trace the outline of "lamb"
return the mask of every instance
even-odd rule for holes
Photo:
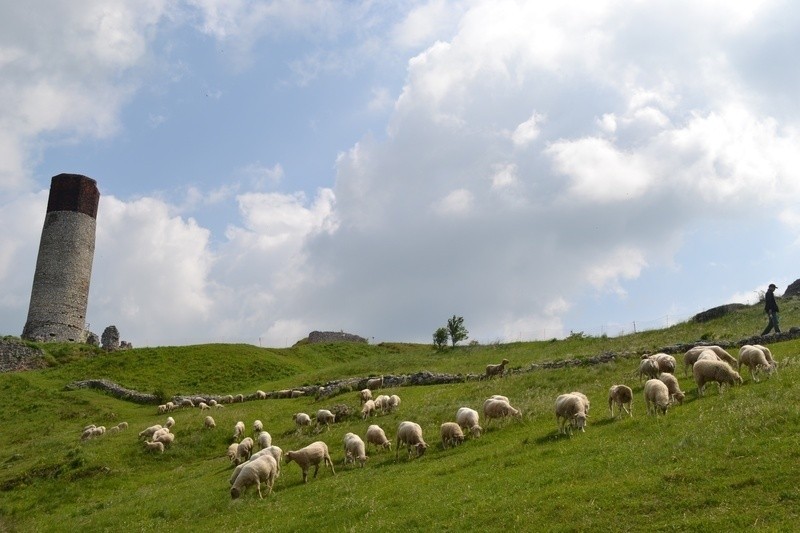
[[[390,397],[386,395],[379,395],[373,400],[377,410],[378,409],[383,413],[389,409]]]
[[[238,442],[243,436],[245,432],[245,425],[243,421],[237,421],[234,427],[233,439]]]
[[[681,404],[685,397],[685,393],[680,390],[679,384],[677,379],[672,373],[661,373],[657,378],[667,386],[671,402]]]
[[[366,388],[372,390],[382,388],[384,384],[384,380],[383,376],[379,376],[381,377],[367,379]]]
[[[379,446],[387,450],[391,450],[391,441],[388,440],[383,429],[379,426],[373,424],[368,427],[366,434],[366,440],[367,444],[372,444],[376,446],[376,449]]]
[[[267,397],[267,393],[261,390],[258,390],[257,389],[256,394],[257,399],[266,399]]]
[[[226,455],[232,464],[236,462],[236,457],[238,449],[238,443],[233,443],[231,444],[230,444],[227,450]]]
[[[484,403],[483,409],[485,418],[488,424],[492,419],[503,419],[509,416],[520,418],[522,418],[521,411],[511,406],[509,402],[501,399],[488,398]]]
[[[466,407],[460,407],[456,414],[456,422],[461,428],[468,429],[474,438],[479,438],[481,434],[482,430],[481,426],[479,424],[479,415],[476,410]]]
[[[365,451],[365,443],[358,435],[349,432],[344,435],[343,440],[345,455],[344,464],[353,463],[358,460],[362,468],[367,459]]]
[[[234,403],[242,403],[244,402],[244,398],[243,394],[237,394],[234,398]]]
[[[152,437],[154,433],[162,428],[161,424],[157,424],[152,426],[151,426],[140,432],[138,435],[141,439],[141,437],[147,438]]]
[[[650,356],[650,358],[655,360],[660,371],[666,373],[674,374],[677,363],[674,357],[665,353],[657,353]]]
[[[199,407],[201,411],[210,409],[210,407],[207,403],[203,402],[199,402],[198,407]]]
[[[263,495],[261,491],[261,483],[266,483],[267,487],[267,496],[271,494],[278,470],[277,463],[273,457],[267,454],[253,461],[249,461],[245,463],[235,479],[231,487],[230,492],[232,499],[237,499],[243,494],[247,487],[254,485],[257,487],[259,498],[263,500]]]
[[[740,372],[743,365],[749,369],[751,377],[755,382],[759,382],[758,374],[764,369],[770,376],[776,366],[768,361],[764,352],[761,348],[751,345],[743,345],[739,351],[738,368]]]
[[[657,361],[648,357],[642,359],[638,368],[637,372],[640,382],[644,378],[651,379],[656,377],[660,372]]]
[[[572,434],[572,428],[580,429],[581,433],[585,431],[585,427],[587,415],[584,400],[579,396],[571,393],[558,395],[555,404],[555,412],[559,434]]]
[[[631,388],[624,384],[622,385],[614,385],[609,389],[608,402],[612,419],[614,416],[614,405],[617,405],[620,410],[620,413],[627,412],[632,418],[632,405],[633,393]]]
[[[703,396],[704,388],[705,384],[712,381],[717,382],[719,393],[722,393],[723,384],[728,384],[732,385],[744,383],[739,373],[732,369],[726,362],[722,361],[698,360],[693,367],[693,375],[698,388],[698,396]]]
[[[158,434],[151,440],[154,442],[162,442],[165,446],[170,444],[174,441],[175,437],[174,433],[164,432],[165,433]]]
[[[287,451],[285,455],[285,463],[288,464],[293,461],[297,463],[300,467],[302,471],[303,482],[306,483],[310,466],[314,466],[315,468],[313,477],[316,478],[320,463],[330,467],[332,474],[335,474],[335,470],[329,454],[327,445],[321,441],[316,441],[301,449],[294,451]]]
[[[363,404],[362,409],[362,419],[365,419],[375,413],[377,409],[375,403],[371,398]]]
[[[168,428],[172,428],[175,424],[175,421],[173,417],[169,416],[166,421],[164,425],[164,427]]]
[[[486,366],[484,378],[488,379],[495,376],[502,376],[504,372],[505,366],[510,362],[505,358],[498,364],[490,364]]]
[[[216,427],[216,424],[214,418],[210,416],[206,416],[204,420],[204,427],[208,429],[212,429]]]
[[[154,441],[156,442],[144,442],[147,451],[158,451],[163,454],[165,448],[163,443],[158,441]]]
[[[665,415],[670,404],[670,399],[668,387],[664,382],[658,379],[649,379],[645,384],[643,393],[645,398],[647,414],[653,414],[657,416],[659,411]]]
[[[361,390],[359,394],[360,402],[362,404],[366,403],[367,401],[372,400],[372,394],[370,389],[366,388],[366,389]]]
[[[254,440],[250,437],[246,437],[238,444],[236,453],[236,457],[235,462],[238,464],[248,460],[252,454],[252,452],[254,445]]]
[[[263,425],[262,421],[258,420],[255,420],[253,424],[253,434],[257,434],[264,430],[263,429]]]
[[[316,421],[317,427],[324,424],[326,428],[326,430],[330,428],[330,424],[335,423],[335,416],[330,410],[324,409],[319,409],[316,414]]]
[[[454,422],[446,422],[440,425],[440,434],[443,448],[445,449],[449,446],[456,446],[464,442],[465,437],[459,424]]]
[[[271,446],[272,440],[270,433],[266,431],[261,431],[258,435],[256,440],[258,444],[260,449],[263,449]]]
[[[401,401],[399,396],[397,395],[392,395],[389,397],[387,409],[388,412],[392,412],[400,405]]]
[[[311,423],[311,419],[309,415],[301,412],[302,413],[296,413],[292,415],[292,417],[297,427],[297,431],[301,431],[302,427],[310,427]]]
[[[399,450],[401,445],[406,445],[409,459],[411,456],[411,451],[413,447],[416,451],[416,456],[421,457],[425,452],[427,448],[427,444],[423,439],[421,425],[410,421],[404,421],[399,424],[397,433],[396,458],[398,458]]]

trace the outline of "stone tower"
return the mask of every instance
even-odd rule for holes
[[[85,320],[95,244],[96,216],[100,195],[95,180],[82,175],[72,174],[60,174],[52,178],[47,209],[42,232],[34,278],[28,315],[22,337],[28,340],[62,342],[84,342],[86,337]]]

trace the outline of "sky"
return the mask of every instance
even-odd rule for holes
[[[686,0],[509,1],[139,0],[26,1],[0,3],[0,228],[0,334],[19,335],[25,323],[51,177],[66,171],[95,178],[101,194],[87,321],[97,335],[111,324],[135,347],[225,342],[285,348],[315,331],[345,331],[378,342],[432,342],[432,333],[454,315],[463,317],[471,340],[487,343],[559,338],[575,333],[610,336],[671,325],[709,308],[731,302],[754,303],[771,282],[779,294],[800,275],[800,126],[800,4],[788,1]]]

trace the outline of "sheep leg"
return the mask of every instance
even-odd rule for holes
[[[263,496],[261,490],[261,485],[260,480],[256,480],[256,484],[260,500],[261,499],[263,499]]]
[[[305,467],[302,472],[303,480],[304,483],[307,483],[308,471],[307,467],[306,469]]]

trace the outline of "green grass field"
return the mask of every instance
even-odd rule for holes
[[[701,399],[680,366],[675,373],[688,397],[662,417],[647,416],[636,371],[639,355],[676,343],[737,340],[761,331],[765,321],[759,305],[704,323],[684,323],[665,329],[612,338],[576,336],[563,340],[459,347],[438,352],[431,346],[400,343],[305,345],[284,349],[265,349],[243,344],[145,348],[109,354],[67,345],[43,345],[50,366],[44,370],[0,374],[0,531],[257,531],[398,531],[402,530],[539,531],[700,531],[755,528],[779,531],[796,530],[800,521],[800,386],[800,339],[768,344],[780,365],[779,374],[755,384],[744,369],[744,384],[719,394],[712,384]],[[477,373],[506,357],[517,371],[496,380],[381,390],[403,398],[398,411],[364,421],[356,416],[316,435],[296,434],[291,415],[343,403],[359,409],[357,391],[319,401],[309,398],[251,401],[212,411],[218,428],[206,431],[199,408],[174,411],[176,440],[163,455],[146,453],[136,435],[141,429],[166,419],[152,406],[124,402],[96,390],[65,390],[66,384],[78,379],[107,378],[129,388],[169,397],[176,394],[246,394],[325,382],[346,377],[419,372]],[[254,489],[235,501],[229,495],[231,466],[225,455],[237,419],[251,428],[255,418],[263,421],[275,444],[288,451],[320,439],[328,443],[337,473],[324,469],[304,486],[297,464],[285,465],[272,495],[260,501]],[[401,453],[371,451],[365,468],[343,466],[342,436],[351,431],[363,436],[369,423],[378,423],[392,440],[400,420],[418,421],[430,448],[423,457],[409,460]],[[444,451],[439,441],[439,424],[453,419],[460,405],[480,409],[485,397],[503,393],[523,412],[522,420],[485,424],[485,435]],[[582,390],[593,402],[587,429],[571,437],[557,436],[553,404],[559,393]],[[634,417],[610,419],[607,406],[607,390],[614,383],[626,383],[634,389]],[[608,351],[624,355],[609,363],[524,371],[531,363],[594,356]],[[124,419],[131,428],[81,443],[81,429],[89,423],[111,427]],[[781,301],[786,330],[799,315],[800,301]]]

